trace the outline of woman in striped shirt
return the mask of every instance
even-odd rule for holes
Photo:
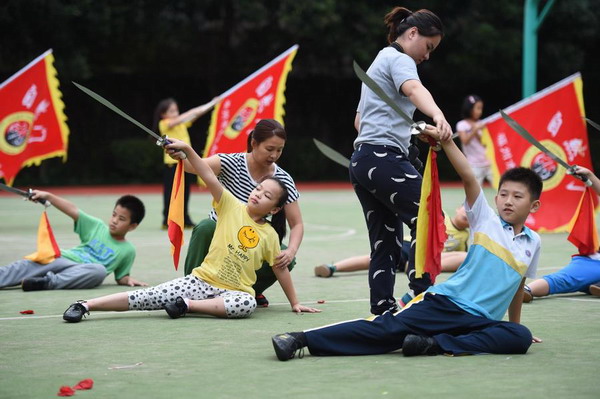
[[[251,192],[262,178],[266,176],[275,176],[284,182],[289,193],[289,198],[285,205],[286,218],[290,229],[290,233],[287,247],[282,243],[282,250],[273,267],[286,267],[291,271],[295,264],[295,257],[303,237],[304,229],[301,212],[298,203],[299,193],[291,176],[276,164],[283,151],[287,137],[285,130],[280,123],[272,119],[264,119],[259,121],[248,137],[248,149],[247,153],[216,154],[206,159],[206,161],[224,187],[228,190],[241,202],[246,203]],[[217,214],[213,208],[208,218],[203,220],[194,227],[188,247],[184,270],[185,276],[202,263],[210,245],[216,224]],[[266,262],[257,272],[257,280],[254,286],[258,306],[268,307],[268,301],[262,293],[277,280],[271,268]],[[186,160],[186,172],[195,173]]]

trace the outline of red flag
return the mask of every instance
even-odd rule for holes
[[[41,216],[38,229],[37,244],[37,250],[36,252],[26,256],[24,258],[44,265],[53,261],[58,257],[60,257],[61,253],[60,249],[57,243],[48,219],[46,211],[44,211]]]
[[[527,226],[539,232],[568,232],[569,222],[579,202],[581,193],[585,188],[582,182],[567,175],[565,169],[523,138],[506,124],[498,112],[482,121],[485,125],[483,140],[487,154],[492,163],[496,185],[500,176],[508,169],[519,166],[532,168],[542,178],[544,185],[541,200],[543,205],[538,212],[530,214],[526,222]],[[515,119],[543,145],[570,165],[580,165],[591,169],[592,165],[585,121],[581,75],[577,73],[507,108],[505,112]]]
[[[600,248],[597,226],[596,221],[595,209],[598,203],[597,196],[591,187],[586,187],[575,213],[570,223],[568,240],[578,248],[578,254],[583,255],[590,255],[596,253]]]
[[[53,64],[54,58],[51,50],[48,50],[14,75],[0,85],[0,177],[4,179],[8,185],[12,185],[15,177],[21,168],[34,164],[38,165],[45,159],[58,156],[62,156],[65,162],[69,130],[66,124],[66,118],[60,92],[58,88],[59,84]]]
[[[184,242],[183,236],[184,220],[184,172],[183,161],[179,160],[177,165],[173,181],[168,216],[168,236],[171,243],[171,253],[173,257],[174,265],[176,270],[178,269],[178,265],[181,248]]]
[[[424,273],[429,273],[432,282],[434,283],[436,277],[441,271],[441,256],[447,236],[444,221],[444,216],[442,211],[439,178],[437,163],[437,152],[430,146],[423,177],[417,223],[417,230],[415,256],[415,274],[417,278],[421,277]]]
[[[287,75],[291,69],[291,64],[299,46],[295,45],[223,94],[213,111],[204,153],[204,159],[216,153],[225,153],[244,152],[246,148],[247,137],[260,119],[274,119],[283,124],[284,106],[285,100],[284,93]]]

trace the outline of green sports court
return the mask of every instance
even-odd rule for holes
[[[367,271],[336,275],[329,279],[313,277],[313,266],[368,252],[368,241],[360,207],[352,190],[336,188],[302,189],[300,203],[306,228],[305,235],[292,276],[301,302],[322,309],[320,314],[293,314],[278,284],[265,291],[271,306],[259,309],[247,320],[226,320],[191,315],[172,321],[163,311],[141,312],[94,312],[79,324],[68,324],[62,320],[62,312],[74,301],[121,291],[126,287],[117,286],[110,275],[98,289],[24,292],[18,287],[1,290],[0,311],[0,398],[38,398],[55,396],[61,385],[73,385],[88,377],[95,381],[91,391],[77,391],[76,397],[112,398],[116,397],[139,398],[234,398],[255,396],[265,398],[393,398],[428,395],[450,398],[596,398],[600,388],[597,372],[600,320],[600,299],[578,293],[539,299],[523,306],[522,322],[544,343],[532,345],[527,355],[515,356],[498,355],[404,358],[401,353],[355,357],[311,357],[284,362],[276,360],[270,338],[277,333],[300,330],[369,315]],[[180,276],[173,268],[166,232],[160,229],[161,196],[158,190],[140,190],[139,186],[121,186],[102,193],[102,189],[54,190],[96,216],[107,218],[117,197],[131,189],[146,203],[147,217],[128,238],[138,249],[132,276],[152,285]],[[35,250],[35,233],[42,207],[7,194],[0,197],[0,264],[7,264]],[[556,271],[567,263],[575,249],[566,239],[566,234],[543,234],[539,275]],[[65,248],[78,243],[70,218],[49,207],[48,214],[58,242]],[[195,192],[191,197],[192,215],[198,220],[209,212],[209,194]],[[463,191],[449,186],[442,190],[444,209],[452,209],[462,202]],[[396,294],[405,291],[407,280],[404,275],[399,275],[396,282]],[[34,310],[34,315],[19,314],[24,310]],[[494,192],[486,188],[488,199],[493,198]]]

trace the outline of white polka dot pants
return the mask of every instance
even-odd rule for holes
[[[128,292],[129,306],[129,310],[157,310],[162,309],[164,304],[170,302],[174,302],[178,296],[192,300],[201,300],[219,297],[223,298],[226,312],[228,318],[242,318],[247,317],[253,313],[257,306],[255,298],[247,292],[228,290],[214,287],[194,275],[189,275],[157,285],[153,287]]]

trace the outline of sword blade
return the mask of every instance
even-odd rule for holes
[[[415,123],[410,116],[409,116],[391,99],[375,81],[368,76],[364,70],[354,61],[353,66],[355,73],[362,82],[379,97],[391,108],[399,115],[408,123],[416,128],[420,133],[423,129]]]
[[[140,128],[147,133],[156,139],[161,143],[165,140],[164,139],[151,130],[146,127],[142,124],[133,118],[128,115],[116,106],[109,101],[98,94],[87,88],[75,82],[72,82],[75,86],[85,93],[111,110]]]
[[[587,118],[584,118],[591,126],[600,131],[600,125],[593,121]]]
[[[2,183],[0,183],[0,189],[4,190],[5,191],[13,193],[21,196],[27,198],[29,197],[29,193],[26,191],[21,190],[13,187],[8,186]]]
[[[350,160],[335,150],[318,140],[313,137],[313,142],[317,147],[326,157],[342,166],[349,168]]]
[[[555,161],[570,171],[574,168],[549,150],[536,139],[516,121],[502,110],[500,110],[500,114],[507,124],[521,136],[548,156]]]
[[[32,195],[31,189],[28,191],[21,190],[13,187],[8,186],[2,183],[0,183],[0,189],[1,189],[8,192],[14,193],[23,197],[27,199],[30,199]],[[34,201],[34,202],[38,202],[42,204],[47,207],[50,206],[50,202],[44,199],[39,199]]]

